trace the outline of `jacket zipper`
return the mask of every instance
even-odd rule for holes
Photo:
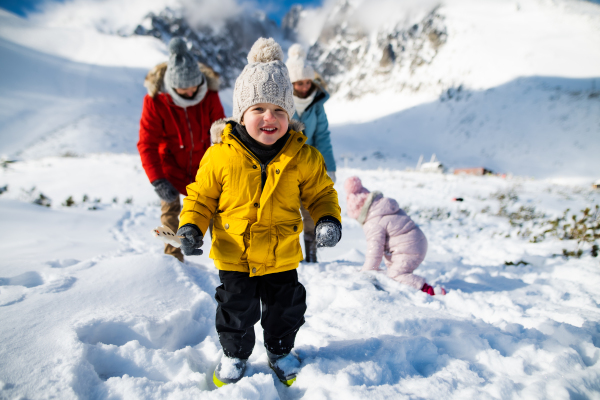
[[[261,170],[261,194],[263,190],[266,183],[267,176],[266,171],[266,167],[267,167],[269,163],[265,164],[264,164],[234,135],[230,135],[241,145],[243,149],[247,151],[251,157],[252,158],[257,161],[257,162],[260,166]],[[271,161],[277,158],[283,151],[285,147],[285,144],[284,146],[280,151]]]
[[[260,163],[261,169],[261,193],[266,183],[267,176],[266,171],[266,169],[267,165],[261,164]]]
[[[193,155],[194,143],[192,130],[190,122],[188,117],[187,108],[184,108],[186,119],[190,136],[191,143],[188,170],[188,179],[191,183],[193,181],[192,172]]]

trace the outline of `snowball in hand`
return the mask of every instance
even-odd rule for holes
[[[319,224],[316,229],[316,237],[317,247],[334,247],[339,241],[341,237],[341,233],[339,227],[335,223],[326,221]]]

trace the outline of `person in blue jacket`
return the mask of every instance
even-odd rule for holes
[[[289,48],[287,66],[294,90],[294,100],[296,111],[293,118],[303,123],[306,128],[302,131],[308,139],[306,143],[316,148],[322,155],[325,161],[327,172],[335,184],[335,176],[336,166],[330,136],[328,120],[324,108],[324,104],[330,97],[325,88],[325,83],[306,60],[306,53],[300,44],[294,44]],[[314,232],[315,226],[307,210],[302,206],[301,211],[304,222],[305,262],[317,263],[317,249]]]

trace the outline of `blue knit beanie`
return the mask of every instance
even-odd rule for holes
[[[185,41],[178,37],[171,39],[169,45],[170,55],[167,70],[165,74],[165,85],[172,88],[187,88],[200,85],[205,78],[199,68],[198,63],[188,50]]]

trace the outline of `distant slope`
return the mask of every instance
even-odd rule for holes
[[[145,90],[142,85],[146,70],[121,67],[103,67],[95,65],[78,63],[38,52],[0,39],[0,59],[11,61],[0,63],[0,105],[0,157],[9,159],[20,158],[35,158],[52,155],[77,155],[100,152],[134,152],[137,139],[137,125],[141,109],[141,101]]]
[[[356,168],[397,168],[414,167],[420,155],[428,159],[434,152],[447,168],[483,166],[497,172],[539,177],[578,176],[592,178],[600,174],[600,79],[576,79],[541,77],[530,77],[515,80],[504,85],[481,91],[472,91],[459,88],[447,92],[438,100],[422,104],[363,123],[343,123],[340,107],[335,110],[336,124],[332,126],[332,136],[338,163]],[[361,102],[354,102],[345,108],[346,115],[370,114],[377,107],[375,99],[367,97]],[[399,100],[391,96],[379,96],[381,101],[391,102]],[[599,90],[589,89],[596,84]]]
[[[540,177],[557,176],[598,176],[600,172],[600,57],[600,6],[584,2],[525,0],[514,3],[492,0],[449,0],[435,11],[445,26],[447,36],[434,57],[411,72],[400,63],[392,66],[383,75],[378,60],[366,57],[336,79],[346,86],[335,95],[326,107],[330,118],[336,155],[341,164],[362,168],[414,166],[422,153],[428,159],[434,152],[448,168],[484,166],[495,171]],[[348,93],[363,93],[359,99],[348,100]],[[357,42],[347,46],[357,49],[365,45]]]
[[[43,27],[4,11],[0,11],[0,79],[0,158],[27,159],[53,155],[77,155],[102,152],[135,152],[141,104],[145,91],[143,80],[148,68],[133,68],[126,65],[140,65],[141,61],[152,63],[161,53],[154,47],[161,42],[140,38],[122,38],[89,31]]]
[[[295,30],[296,37],[311,46],[309,55],[336,92],[338,97],[355,99],[367,93],[379,93],[386,90],[401,92],[428,92],[438,94],[451,87],[463,86],[476,90],[494,87],[524,76],[550,76],[576,78],[600,77],[600,6],[586,2],[567,0],[522,0],[515,2],[492,0],[447,0],[443,2],[419,1],[390,2],[386,0],[356,1],[337,0],[328,2],[322,10],[306,10],[298,14]],[[316,22],[321,14],[325,14],[320,25]]]
[[[428,158],[434,152],[447,167],[485,166],[495,171],[540,177],[569,176],[597,177],[600,172],[600,46],[600,6],[589,2],[529,0],[512,3],[496,0],[449,0],[435,10],[439,31],[445,32],[437,53],[412,71],[392,64],[401,57],[390,58],[387,69],[377,69],[378,57],[372,42],[370,53],[374,58],[364,57],[352,68],[340,71],[335,78],[340,89],[326,105],[337,164],[363,168],[401,168],[414,166],[421,154]],[[0,57],[7,62],[0,64],[0,156],[6,158],[36,158],[48,155],[81,155],[100,152],[136,152],[137,131],[144,89],[142,84],[147,68],[166,57],[164,43],[155,38],[101,33],[89,27],[50,27],[0,11]],[[344,46],[359,48],[369,36],[356,43],[343,37],[345,30],[335,28],[339,40],[320,44],[323,48],[344,53]],[[220,93],[226,109],[230,109],[231,91]],[[401,36],[407,19],[395,32]],[[384,3],[352,2],[376,6]]]

